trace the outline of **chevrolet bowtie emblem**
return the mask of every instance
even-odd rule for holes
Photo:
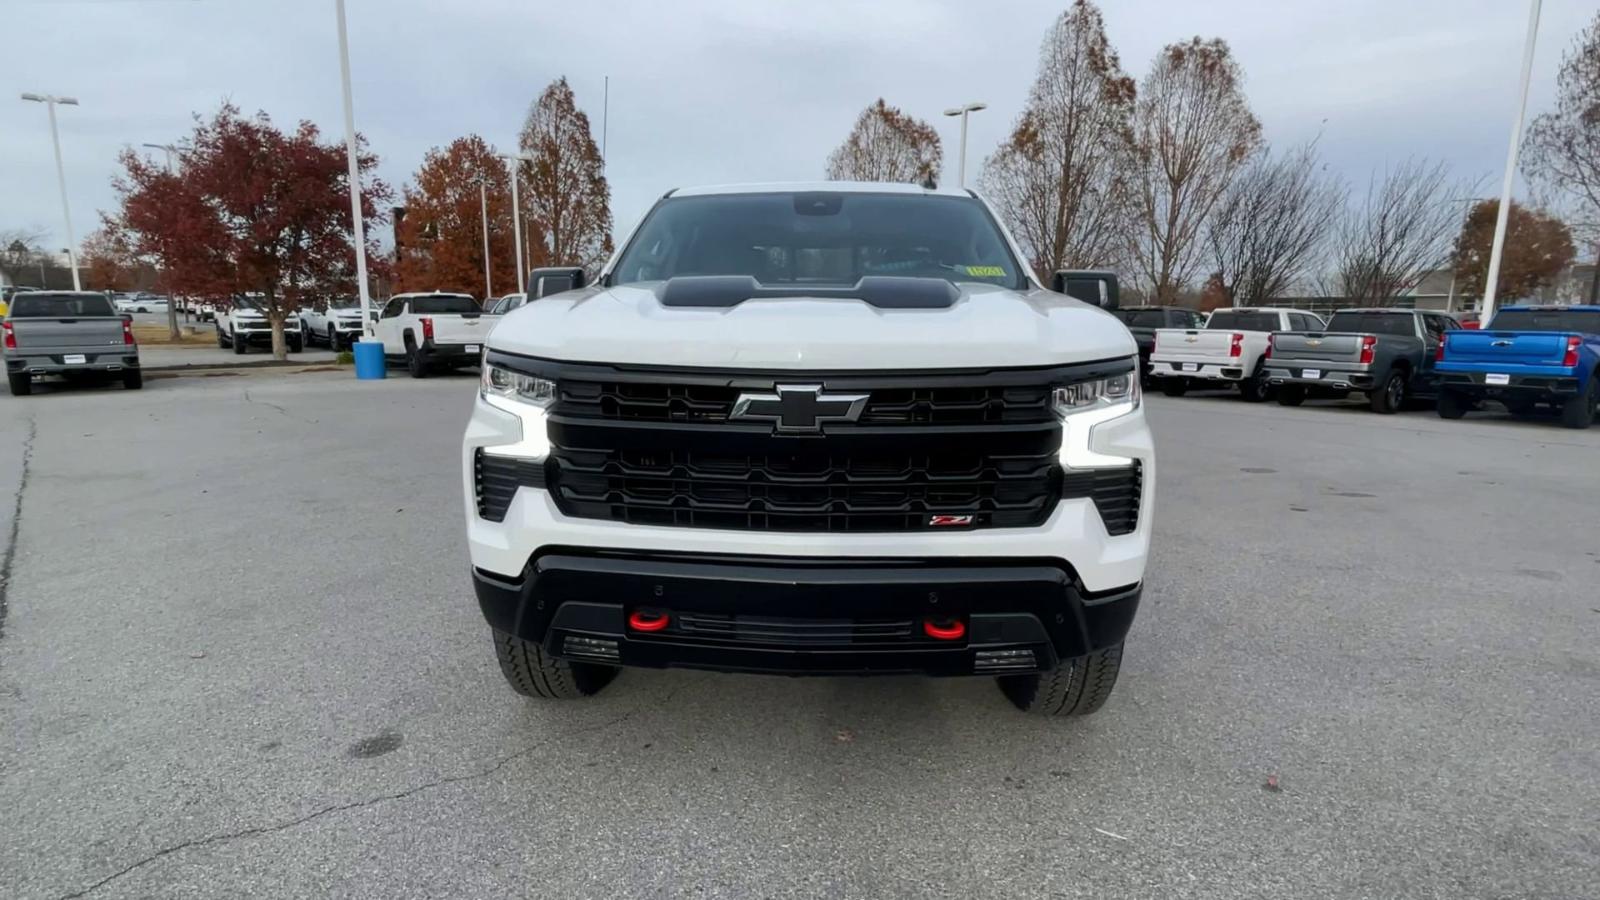
[[[774,422],[775,432],[791,434],[818,433],[825,422],[845,422],[858,420],[869,394],[824,394],[822,385],[804,385],[776,385],[773,393],[741,393],[735,402],[730,418]]]

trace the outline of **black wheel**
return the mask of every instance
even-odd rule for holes
[[[1026,675],[1000,676],[997,680],[1003,693],[1023,712],[1049,716],[1084,716],[1097,711],[1109,697],[1114,687],[1120,667],[1123,645],[1119,644],[1092,653],[1087,656],[1066,661],[1051,672]]]
[[[286,343],[289,352],[294,353],[302,352],[304,345],[303,338],[297,336],[293,338],[287,339]]]
[[[1187,379],[1179,378],[1164,378],[1161,383],[1161,390],[1166,396],[1173,397],[1179,397],[1184,396],[1189,388],[1189,383]]]
[[[1394,414],[1404,405],[1406,391],[1404,372],[1399,369],[1392,369],[1375,389],[1369,393],[1369,405],[1372,411],[1381,414]]]
[[[406,362],[408,373],[413,378],[425,378],[428,374],[427,364],[422,352],[412,343],[408,341],[406,345]]]
[[[1307,391],[1305,387],[1300,385],[1281,385],[1278,389],[1277,400],[1280,405],[1294,407],[1301,406],[1307,397]]]
[[[1562,408],[1562,423],[1564,427],[1576,429],[1586,429],[1593,423],[1600,405],[1600,391],[1596,385],[1600,378],[1600,372],[1587,381],[1583,390],[1576,396],[1566,401]]]
[[[340,350],[340,344],[337,333],[333,325],[330,325],[327,334],[327,340],[329,348],[334,351]]]
[[[619,668],[591,663],[575,663],[551,657],[538,645],[498,630],[492,630],[496,654],[503,675],[512,689],[525,696],[547,699],[580,699],[597,693],[615,678]]]
[[[1238,388],[1241,398],[1247,402],[1254,403],[1264,402],[1272,396],[1273,389],[1259,368],[1251,377],[1238,382]]]
[[[31,394],[32,382],[32,376],[26,373],[20,373],[16,374],[8,374],[8,381],[11,394],[18,396],[26,396]]]
[[[234,334],[230,341],[235,355],[242,355],[246,353],[247,349],[245,340]]]
[[[1459,419],[1463,417],[1470,407],[1470,402],[1458,392],[1447,388],[1441,388],[1437,402],[1437,412],[1440,417],[1446,419]]]
[[[216,341],[219,349],[226,348],[228,345],[224,339],[223,333],[219,325],[216,329]]]
[[[142,388],[142,370],[136,369],[125,369],[122,374],[122,383],[125,389],[132,390],[137,390]]]

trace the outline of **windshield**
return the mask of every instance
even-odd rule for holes
[[[480,307],[474,298],[464,295],[439,295],[435,296],[418,297],[411,300],[411,311],[416,314],[457,314],[482,312]]]
[[[1206,329],[1217,330],[1223,329],[1245,331],[1272,332],[1279,331],[1280,318],[1277,313],[1228,310],[1220,310],[1212,313],[1206,324]]]
[[[1508,309],[1497,313],[1490,323],[1489,330],[1515,331],[1571,332],[1591,334],[1600,334],[1600,310],[1586,309],[1564,310],[1536,310]]]
[[[866,275],[935,277],[957,282],[978,282],[1024,289],[1028,281],[985,207],[973,198],[914,194],[810,192],[697,196],[666,199],[653,210],[620,257],[609,282],[617,285],[697,275],[750,275],[763,284],[853,284]]]
[[[1165,326],[1165,314],[1163,310],[1153,309],[1124,309],[1113,311],[1129,328],[1160,328]]]
[[[1338,312],[1330,318],[1326,331],[1330,333],[1367,333],[1403,336],[1412,336],[1416,334],[1414,316],[1407,313],[1382,313]]]
[[[100,294],[75,294],[19,293],[13,299],[9,314],[11,318],[41,318],[117,316],[108,298]]]

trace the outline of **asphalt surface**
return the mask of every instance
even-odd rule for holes
[[[7,516],[21,483],[20,518],[6,556],[0,663],[0,897],[804,897],[1575,898],[1600,896],[1600,540],[1600,428],[1582,433],[1495,416],[1446,423],[1425,412],[1382,418],[1353,406],[1253,407],[1223,396],[1148,400],[1161,455],[1155,555],[1120,683],[1105,710],[1085,720],[1038,720],[1016,713],[988,680],[801,679],[629,671],[593,700],[562,706],[525,701],[504,687],[468,584],[456,451],[473,386],[471,377],[360,382],[342,374],[152,380],[141,393],[82,389],[0,400],[0,479]]]

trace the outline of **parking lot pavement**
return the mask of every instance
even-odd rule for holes
[[[1038,721],[1014,712],[987,680],[791,679],[632,670],[589,703],[539,706],[504,687],[468,583],[456,446],[474,385],[470,377],[367,382],[333,375],[153,381],[144,392],[74,391],[0,403],[0,484],[24,483],[0,629],[0,897],[796,896],[1593,897],[1600,860],[1593,813],[1600,807],[1600,544],[1595,540],[1600,434],[1493,418],[1445,423],[1426,413],[1381,418],[1353,407],[1281,409],[1210,396],[1148,401],[1161,455],[1153,567],[1118,689],[1103,712],[1084,720]]]

